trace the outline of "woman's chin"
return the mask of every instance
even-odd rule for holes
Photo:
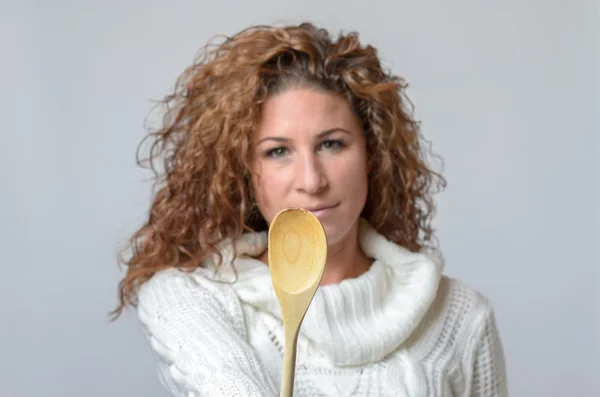
[[[353,233],[357,224],[351,225],[336,225],[328,224],[328,222],[322,224],[324,229],[327,237],[327,241],[328,247],[333,247],[344,243]]]

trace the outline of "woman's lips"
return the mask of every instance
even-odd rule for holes
[[[338,207],[339,203],[331,206],[323,206],[319,207],[307,208],[306,209],[312,213],[318,218],[323,218],[329,215]]]

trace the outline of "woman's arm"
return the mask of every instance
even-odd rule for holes
[[[161,360],[163,382],[174,396],[247,397],[265,397],[278,395],[274,384],[265,371],[253,348],[245,340],[245,332],[242,314],[239,303],[218,295],[222,290],[213,285],[210,281],[174,270],[168,270],[157,274],[141,287],[138,299],[138,316],[143,325],[151,345]]]
[[[472,357],[472,364],[471,391],[469,395],[472,397],[508,397],[506,370],[504,353],[502,344],[496,324],[495,316],[492,308],[488,305],[485,311],[482,322],[476,334],[474,353]]]

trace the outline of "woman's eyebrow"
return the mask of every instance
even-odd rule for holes
[[[331,128],[319,133],[316,138],[322,138],[332,134],[332,133],[337,132],[343,132],[349,134],[350,134],[350,132],[343,128],[338,127],[334,128]],[[273,140],[273,141],[286,143],[290,141],[291,139],[285,137],[275,136],[270,136],[262,139],[257,143],[260,144],[265,141],[269,140]]]

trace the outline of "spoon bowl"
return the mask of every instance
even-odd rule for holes
[[[272,283],[281,308],[285,330],[285,345],[283,371],[280,397],[292,397],[293,391],[297,338],[301,324],[319,285],[323,275],[327,254],[327,238],[322,225],[316,216],[309,211],[299,208],[291,208],[280,211],[270,223],[268,238],[268,260]]]

